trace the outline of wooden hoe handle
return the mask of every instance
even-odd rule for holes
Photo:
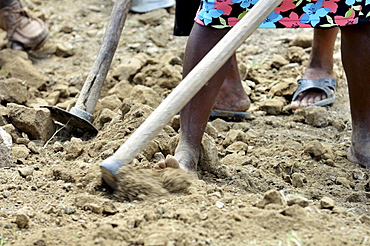
[[[105,169],[114,175],[120,166],[130,164],[135,157],[144,149],[151,140],[155,138],[161,129],[168,123],[170,119],[182,109],[207,82],[234,53],[239,46],[246,40],[283,0],[260,0],[214,47],[198,64],[151,114],[142,124],[111,157],[104,161],[100,165],[103,170],[103,178]],[[110,161],[112,161],[112,169],[110,166]]]

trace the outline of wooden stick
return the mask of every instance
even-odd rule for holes
[[[131,4],[131,0],[116,0],[112,10],[108,24],[96,59],[84,83],[77,101],[75,108],[88,112],[92,115],[96,106],[103,84],[109,69],[117,47]]]
[[[182,109],[207,82],[235,52],[238,47],[246,40],[283,0],[260,0],[219,42],[198,64],[151,114],[142,124],[126,141],[114,154],[113,156],[121,161],[123,165],[130,164],[135,157],[144,149],[151,140],[155,138],[161,129],[168,123],[170,119]]]

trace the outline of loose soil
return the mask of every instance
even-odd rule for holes
[[[0,188],[0,245],[143,245],[147,246],[192,245],[370,245],[370,192],[370,171],[346,160],[346,151],[350,144],[351,126],[346,82],[340,59],[340,37],[335,46],[335,68],[338,84],[337,99],[331,107],[301,109],[293,112],[288,105],[308,58],[313,30],[257,30],[237,51],[243,83],[252,101],[251,120],[223,119],[210,119],[202,145],[202,154],[196,178],[178,170],[157,171],[151,168],[163,157],[174,152],[179,129],[178,116],[174,116],[158,135],[133,161],[132,165],[121,169],[119,175],[119,189],[115,192],[102,182],[98,163],[114,153],[181,80],[182,60],[187,37],[172,36],[174,8],[142,14],[129,13],[121,39],[94,113],[94,124],[100,132],[93,138],[76,133],[69,127],[53,121],[47,109],[40,109],[39,105],[53,105],[68,110],[75,102],[97,54],[113,5],[111,1],[54,0],[27,0],[26,4],[34,13],[44,19],[50,28],[51,38],[41,50],[30,52],[14,52],[5,48],[6,40],[1,41],[0,126],[13,137],[11,161],[1,157]]]

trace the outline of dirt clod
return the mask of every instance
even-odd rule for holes
[[[22,228],[26,228],[29,224],[30,220],[28,216],[25,214],[17,214],[16,217],[15,223],[16,223],[18,227],[22,229]]]
[[[320,204],[321,208],[326,209],[333,209],[335,205],[334,201],[330,198],[328,197],[324,197],[320,200]]]
[[[23,177],[26,177],[32,175],[34,171],[34,168],[32,167],[26,167],[18,169],[19,174]]]
[[[276,190],[271,190],[267,192],[266,192],[262,200],[261,200],[255,205],[258,207],[263,208],[267,205],[270,204],[285,205],[286,203],[280,193]]]

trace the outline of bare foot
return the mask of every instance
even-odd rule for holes
[[[360,164],[362,166],[366,168],[370,168],[370,155],[368,151],[365,151],[369,149],[367,148],[366,150],[365,146],[361,146],[360,151],[356,151],[353,149],[355,149],[353,145],[348,149],[347,158],[348,160],[354,163]]]
[[[174,168],[180,168],[179,162],[178,161],[175,157],[171,155],[167,155],[165,159],[165,160],[160,161],[153,167],[156,169]]]
[[[215,109],[235,111],[245,111],[249,109],[251,103],[249,98],[244,89],[242,85],[237,63],[236,57],[234,54],[231,60],[231,64],[226,77],[221,87],[217,98],[214,107]]]
[[[214,108],[217,109],[235,111],[242,111],[240,112],[247,111],[249,108],[251,103],[249,98],[244,89],[240,81],[237,83],[228,83],[226,79],[225,81],[219,92],[218,96],[215,103]]]
[[[182,150],[176,150],[175,152],[175,156],[169,155],[166,158],[166,159],[157,163],[154,168],[158,169],[171,168],[180,168],[185,170],[188,171],[196,172],[197,168],[197,163],[199,158],[199,154],[195,154],[195,151],[193,151],[185,149],[180,149]]]
[[[327,98],[326,93],[320,90],[307,90],[298,95],[298,96],[295,101],[291,101],[291,107],[292,109],[296,109],[302,107],[310,106],[311,105]],[[325,69],[319,68],[313,68],[307,67],[305,73],[303,77],[309,79],[333,78],[334,78],[334,75],[332,71],[329,71]]]

